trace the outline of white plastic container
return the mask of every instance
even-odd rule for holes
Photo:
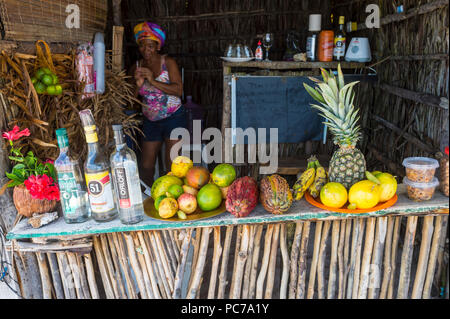
[[[433,179],[435,174],[436,168],[440,167],[439,166],[439,162],[435,159],[426,157],[408,157],[410,158],[405,158],[402,164],[406,169],[406,175],[408,179],[412,182],[426,183],[430,183]]]
[[[95,92],[98,94],[103,94],[105,91],[105,48],[104,37],[103,33],[96,33],[94,41],[94,64],[95,88]]]
[[[403,182],[407,187],[408,197],[412,200],[418,202],[429,200],[431,199],[434,193],[437,186],[439,186],[439,182],[437,178],[433,177],[432,181],[428,183],[424,183],[414,182],[410,180],[406,177],[404,177]]]

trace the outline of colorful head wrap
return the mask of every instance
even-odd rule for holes
[[[157,41],[160,44],[161,48],[164,44],[166,37],[165,33],[160,26],[154,23],[148,22],[144,22],[139,24],[134,27],[134,33],[137,44],[138,43],[143,40],[146,39]]]

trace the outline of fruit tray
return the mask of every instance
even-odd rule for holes
[[[162,218],[154,206],[154,201],[152,197],[148,197],[144,202],[144,211],[148,217],[164,221],[180,222],[197,220],[202,219],[213,217],[226,212],[225,201],[223,200],[220,206],[216,209],[211,211],[205,212],[198,208],[194,213],[187,215],[187,219],[181,219],[176,215],[170,218]]]
[[[392,206],[397,202],[398,198],[397,194],[396,194],[389,200],[385,202],[378,203],[377,205],[372,208],[368,209],[356,209],[336,208],[328,207],[321,203],[320,198],[315,199],[311,196],[309,192],[305,192],[305,199],[312,205],[325,210],[341,213],[352,213],[350,214],[365,213],[372,212],[380,210],[385,209]],[[347,204],[346,203],[345,207],[349,205]]]

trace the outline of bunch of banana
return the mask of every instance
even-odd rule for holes
[[[314,155],[312,157],[308,159],[308,163],[307,168],[298,179],[294,185],[293,188],[294,193],[293,196],[295,200],[300,200],[303,196],[306,191],[313,183],[315,179],[316,170],[315,169],[315,164],[314,164],[317,159]]]
[[[327,174],[324,168],[320,164],[318,160],[317,159],[314,163],[316,168],[314,181],[310,187],[309,188],[310,193],[312,197],[317,198],[319,195],[322,188],[327,182]]]

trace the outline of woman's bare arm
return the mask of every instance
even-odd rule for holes
[[[177,64],[173,58],[166,57],[166,65],[169,73],[170,83],[163,83],[155,80],[153,76],[146,77],[150,83],[150,84],[154,86],[162,91],[167,94],[176,96],[181,97],[183,89],[181,75]]]

